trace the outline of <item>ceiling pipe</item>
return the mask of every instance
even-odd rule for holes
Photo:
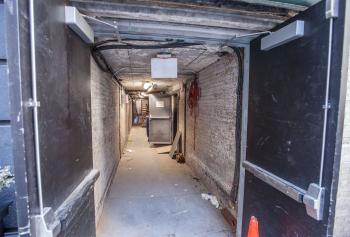
[[[118,76],[122,74],[137,74],[150,73],[150,68],[142,67],[132,67],[132,70],[143,70],[143,72],[127,72],[121,73],[126,70],[130,70],[130,69],[129,65],[128,67],[124,67],[120,68],[113,73],[114,75]],[[197,74],[198,73],[190,69],[180,69],[180,71],[188,72],[189,73],[180,74],[178,75],[188,76],[192,76]]]
[[[110,44],[109,45],[110,41],[107,41],[105,44],[107,44],[108,45],[104,45],[104,43],[103,43],[99,42],[98,45],[93,47],[93,50],[98,50],[100,51],[114,49],[155,49],[174,48],[180,48],[192,46],[203,45],[201,44],[195,43],[175,42],[168,43],[162,44],[145,45],[127,44]]]

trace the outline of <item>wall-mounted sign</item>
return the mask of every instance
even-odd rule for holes
[[[164,101],[156,101],[156,107],[159,108],[163,108],[164,106]]]

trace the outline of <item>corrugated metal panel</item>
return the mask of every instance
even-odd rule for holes
[[[6,41],[5,35],[6,31],[5,24],[5,9],[4,4],[0,2],[0,167],[9,167],[12,174],[14,174],[13,151],[11,127],[10,119],[9,92],[9,84],[7,72],[8,65],[7,64]],[[7,203],[12,203],[9,207],[9,214],[5,217],[4,222],[5,228],[17,228],[17,222],[15,194],[15,185],[13,182],[9,187],[2,189],[0,193],[0,199],[2,204]]]
[[[171,144],[172,140],[172,100],[170,96],[167,96],[158,94],[154,94],[149,96],[149,112],[150,116],[149,129],[149,142],[156,144]]]
[[[9,96],[7,70],[7,66],[5,65],[0,65],[0,102],[1,100],[0,107],[0,120],[10,120],[9,103]]]
[[[5,5],[0,3],[0,60],[2,59],[6,59],[6,52],[5,43],[6,45],[5,38],[5,17],[4,10],[5,10],[4,6]]]
[[[0,125],[0,135],[1,133],[0,140],[0,165],[1,167],[6,166],[11,166],[13,165],[12,154],[11,132],[11,126],[9,125]]]

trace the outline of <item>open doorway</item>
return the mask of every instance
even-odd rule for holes
[[[237,114],[240,107],[242,80],[242,49],[205,44],[163,43],[152,41],[135,41],[99,43],[93,51],[95,55],[92,61],[94,86],[108,83],[108,87],[122,88],[129,98],[127,103],[121,100],[121,108],[131,106],[133,126],[128,137],[123,137],[125,146],[121,146],[121,157],[116,170],[110,169],[105,173],[107,169],[100,165],[99,160],[103,159],[103,151],[111,149],[109,143],[101,144],[94,133],[99,134],[104,131],[93,129],[93,141],[100,152],[94,153],[95,168],[101,170],[102,177],[109,177],[108,173],[116,172],[115,179],[97,182],[94,189],[103,189],[107,184],[110,194],[95,196],[95,201],[100,206],[96,209],[97,217],[97,232],[102,236],[109,236],[113,233],[123,236],[129,234],[133,236],[144,234],[148,236],[184,236],[193,234],[200,236],[234,236],[237,208],[236,204],[238,188],[237,184],[239,175],[235,175],[236,161],[240,142],[236,140],[239,136],[236,132]],[[177,60],[177,78],[152,78],[152,59],[165,57]],[[103,78],[103,69],[113,65],[115,72],[113,78]],[[92,116],[93,120],[100,121],[99,117],[106,117],[111,111],[107,110],[102,114],[93,110]],[[93,90],[91,99],[93,105],[102,98],[99,90]],[[121,121],[113,122],[123,130],[126,115],[121,115]],[[146,117],[147,125],[142,127],[144,117]],[[106,126],[105,130],[111,131],[111,126]],[[134,228],[135,224],[140,226],[139,230]],[[159,225],[153,226],[155,219]],[[113,84],[117,79],[120,84]],[[126,217],[132,219],[122,220]]]
[[[0,21],[7,27],[0,27],[0,53],[0,93],[4,102],[0,107],[1,151],[0,165],[7,164],[15,179],[0,194],[13,201],[7,202],[2,223],[8,236],[18,231],[20,236],[97,236],[130,236],[245,236],[259,222],[260,236],[347,236],[347,193],[347,130],[343,118],[346,113],[349,24],[350,8],[345,0],[312,1],[218,1],[214,0],[142,1],[137,0],[123,1],[54,0],[0,1]],[[164,65],[153,71],[152,61],[168,60],[170,64]],[[174,61],[177,69],[174,77]]]

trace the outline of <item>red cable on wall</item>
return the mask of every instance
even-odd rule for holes
[[[193,114],[196,118],[198,111],[198,103],[200,96],[200,89],[198,86],[197,79],[193,81],[192,81],[190,86],[189,93],[188,104],[190,111],[191,116],[193,116]]]
[[[197,79],[193,80],[195,81],[192,81],[190,86],[189,93],[188,104],[190,111],[190,115],[193,116],[194,116],[194,124],[193,145],[195,151],[196,145],[196,123],[198,112],[198,103],[200,96],[200,89],[198,85]]]

